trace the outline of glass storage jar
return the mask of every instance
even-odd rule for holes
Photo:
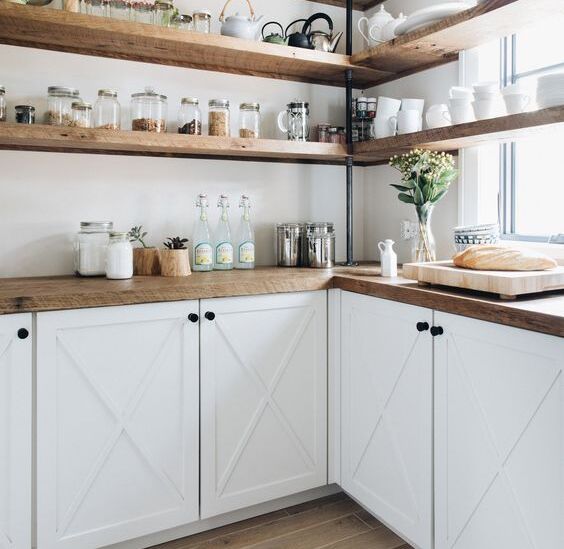
[[[155,0],[154,9],[154,24],[165,27],[171,26],[170,25],[174,15],[174,8],[172,0]]]
[[[93,127],[101,129],[118,130],[121,128],[121,112],[120,105],[117,98],[117,91],[110,89],[100,89],[98,92],[98,98],[94,106],[93,121]]]
[[[230,136],[230,114],[229,101],[225,99],[213,99],[209,101],[208,132],[209,136]]]
[[[6,120],[6,105],[5,92],[5,88],[4,86],[0,86],[0,122],[5,122]]]
[[[80,230],[77,235],[75,243],[75,271],[77,275],[84,276],[101,276],[105,275],[107,249],[109,242],[110,234],[113,229],[113,222],[108,221],[98,222],[89,221],[80,223]]]
[[[108,16],[108,6],[106,0],[83,0],[84,10],[86,14],[104,17]]]
[[[19,105],[15,107],[15,115],[16,123],[27,124],[35,124],[35,107],[28,105]]]
[[[132,131],[142,131],[162,133],[166,132],[167,104],[167,97],[156,93],[152,87],[146,87],[144,92],[132,94],[131,99],[131,109]]]
[[[172,18],[170,26],[177,29],[182,30],[189,31],[193,30],[193,19],[191,15],[185,14],[178,14]]]
[[[328,124],[319,124],[317,128],[317,134],[318,142],[322,143],[326,143],[330,142],[329,139],[329,133],[330,125]]]
[[[48,125],[63,126],[70,126],[72,122],[72,103],[81,101],[78,89],[61,86],[50,86],[48,89],[48,103],[46,117],[46,122]]]
[[[80,101],[79,101],[72,103],[72,121],[70,125],[74,127],[85,128],[92,128],[92,104]]]
[[[182,98],[178,118],[178,133],[192,135],[201,135],[202,131],[201,115],[201,111],[199,107],[199,99],[191,97]]]
[[[129,0],[109,0],[109,13],[110,17],[115,19],[129,21],[131,17],[131,5]]]
[[[129,237],[129,233],[125,232],[111,232],[106,254],[106,265],[105,270],[107,278],[116,280],[133,278],[133,249]]]
[[[141,23],[149,24],[153,24],[154,20],[153,8],[153,4],[146,2],[141,1],[137,2],[132,2],[132,8],[131,17],[133,21]]]
[[[244,138],[260,138],[260,130],[261,122],[260,107],[259,103],[243,103],[240,105],[239,128],[239,137]]]
[[[193,15],[193,27],[196,32],[207,33],[211,33],[211,18],[212,16],[210,11],[204,9],[200,9],[195,11]]]

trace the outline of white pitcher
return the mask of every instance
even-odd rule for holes
[[[383,242],[378,242],[378,247],[380,251],[381,257],[381,277],[397,277],[397,255],[393,249],[394,241],[390,239],[388,239]]]

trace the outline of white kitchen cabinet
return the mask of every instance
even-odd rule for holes
[[[32,513],[32,345],[32,314],[14,314],[0,317],[0,549],[31,549]]]
[[[435,313],[435,325],[443,327],[445,334],[435,339],[436,448],[435,452],[436,504],[436,549],[561,549],[564,545],[564,339],[442,313]]]
[[[188,320],[188,314],[198,314],[198,301],[41,313],[37,315],[37,491],[38,549],[93,549],[198,520],[198,483],[199,357],[198,324]]]
[[[341,306],[341,482],[343,489],[362,505],[413,545],[422,549],[430,549],[432,545],[432,433],[433,395],[432,337],[429,332],[432,322],[432,311],[417,307],[343,291]]]
[[[201,514],[205,518],[324,485],[327,479],[327,292],[322,291],[236,298],[203,300],[201,306]]]

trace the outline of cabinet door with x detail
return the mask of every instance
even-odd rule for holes
[[[326,291],[207,300],[201,302],[201,514],[205,518],[327,484],[327,422]]]

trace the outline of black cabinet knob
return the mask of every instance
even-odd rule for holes
[[[444,331],[442,327],[440,326],[435,326],[431,327],[431,333],[433,337],[443,335]]]
[[[197,323],[199,319],[199,318],[198,314],[192,313],[191,312],[188,316],[188,320],[192,322],[193,323]]]
[[[418,322],[416,326],[417,330],[420,332],[428,331],[430,327],[428,323],[429,322]]]
[[[212,321],[215,319],[215,313],[209,311],[204,314],[206,315],[204,315],[207,320]]]
[[[22,328],[18,330],[17,334],[19,339],[25,339],[29,336],[29,332],[27,329],[23,328]]]

